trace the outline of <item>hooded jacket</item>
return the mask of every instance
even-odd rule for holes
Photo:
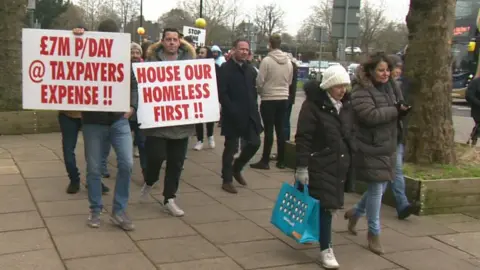
[[[311,196],[319,200],[323,209],[338,209],[344,206],[344,191],[352,180],[352,157],[355,150],[353,112],[349,94],[347,92],[342,100],[343,107],[338,111],[332,102],[326,91],[319,87],[320,81],[309,81],[304,86],[306,97],[299,114],[295,139],[296,147],[296,167],[308,167],[309,175],[309,192]]]
[[[355,146],[356,144],[357,149],[354,159],[356,179],[368,182],[378,182],[393,181],[395,177],[396,156],[398,125],[399,116],[395,103],[404,99],[393,79],[386,83],[381,85],[374,85],[361,66],[356,73],[356,79],[353,86],[351,98],[357,129]]]
[[[183,125],[179,126],[163,127],[158,128],[144,129],[144,134],[147,136],[159,137],[169,139],[183,139],[193,135],[194,133],[194,125]],[[153,44],[148,48],[145,61],[149,62],[162,61],[166,61],[163,57],[163,46],[160,40],[159,42]],[[177,60],[190,60],[196,58],[196,53],[194,48],[186,41],[180,39],[180,46],[178,52],[178,56]]]
[[[211,49],[212,52],[218,52],[219,54],[219,55],[215,60],[216,65],[218,65],[220,67],[224,62],[225,64],[226,60],[222,53],[222,52],[219,46],[215,45],[213,45]]]
[[[293,66],[287,54],[277,49],[270,51],[260,64],[259,73],[256,80],[257,88],[259,94],[262,100],[289,100],[289,88],[292,83],[293,75]]]

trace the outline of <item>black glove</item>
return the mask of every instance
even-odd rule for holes
[[[400,101],[395,104],[399,115],[399,117],[403,117],[407,115],[411,109],[411,106],[407,104],[403,101]],[[406,110],[402,110],[401,107],[403,107],[401,106],[409,108]]]

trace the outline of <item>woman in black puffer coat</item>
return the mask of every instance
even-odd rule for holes
[[[353,113],[349,95],[346,90],[350,82],[349,74],[341,65],[329,67],[324,73],[322,83],[311,81],[305,84],[306,100],[303,104],[299,115],[295,139],[296,145],[296,180],[308,185],[310,195],[320,201],[320,237],[321,259],[323,266],[328,269],[337,269],[339,265],[335,258],[331,245],[331,235],[332,211],[343,208],[344,200],[344,186],[349,177],[349,171],[351,167],[352,154],[354,150],[353,139]]]

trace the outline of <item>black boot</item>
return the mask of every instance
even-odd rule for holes
[[[75,194],[79,192],[80,188],[80,183],[78,182],[70,182],[66,190],[67,193],[70,194]]]

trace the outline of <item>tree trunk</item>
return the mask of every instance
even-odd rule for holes
[[[450,164],[455,163],[456,159],[451,104],[452,100],[451,95],[452,83],[451,64],[451,41],[453,33],[456,0],[411,0],[409,12],[407,16],[407,24],[409,31],[409,43],[405,63],[405,75],[409,82],[409,97],[408,102],[413,106],[409,119],[406,146],[406,161],[419,164],[429,164],[433,163]]]
[[[21,100],[22,92],[21,55],[22,51],[21,38],[22,29],[24,25],[26,4],[26,0],[11,0],[0,3],[0,110],[4,111],[9,110],[19,110],[22,106]]]

